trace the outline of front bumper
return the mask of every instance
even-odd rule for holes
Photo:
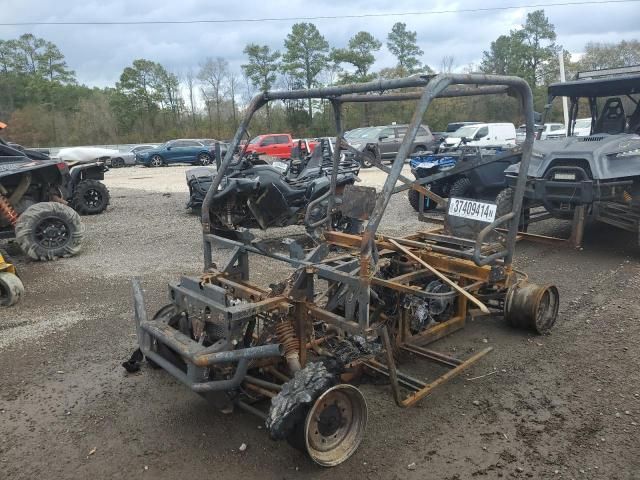
[[[601,199],[602,191],[581,167],[564,167],[551,168],[543,178],[529,178],[525,186],[524,199],[531,205],[543,205],[548,212],[557,217],[564,218],[569,214],[579,205],[590,205]],[[506,182],[508,186],[515,188],[518,176],[506,175]],[[573,180],[557,179],[556,174],[561,174],[565,179],[573,176]]]

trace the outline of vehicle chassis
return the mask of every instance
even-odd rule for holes
[[[352,455],[362,439],[367,408],[360,392],[348,384],[364,373],[388,377],[396,404],[408,408],[481,359],[492,348],[484,348],[463,361],[424,347],[464,326],[470,313],[502,313],[511,325],[543,332],[552,326],[557,314],[558,296],[556,287],[534,285],[512,267],[518,223],[508,221],[519,217],[534,134],[532,92],[525,81],[516,77],[470,74],[441,74],[306,90],[261,93],[252,100],[202,205],[204,273],[196,277],[185,276],[169,285],[170,304],[151,319],[147,316],[141,285],[134,278],[133,291],[138,343],[145,357],[227,412],[234,406],[266,419],[272,438],[283,438],[273,425],[273,416],[254,406],[257,400],[272,398],[272,405],[292,390],[306,368],[331,353],[328,345],[332,339],[359,336],[377,344],[380,350],[361,354],[342,365],[330,387],[313,392],[298,423],[304,426],[287,432],[289,442],[296,432],[302,431],[301,447],[320,465],[333,467]],[[233,154],[255,112],[269,101],[312,98],[331,101],[334,111],[338,146],[345,142],[340,108],[345,102],[418,100],[411,124],[391,167],[373,163],[388,174],[382,190],[356,186],[338,208],[355,218],[367,220],[363,233],[355,235],[331,230],[330,217],[338,206],[333,203],[340,149],[334,150],[330,192],[321,199],[330,202],[325,218],[307,227],[325,227],[320,242],[308,251],[293,243],[289,256],[258,242],[235,240],[212,234],[208,205],[233,160]],[[442,231],[421,231],[400,238],[376,234],[391,195],[412,188],[440,203],[445,201],[423,186],[436,179],[460,173],[487,160],[466,163],[451,170],[414,181],[400,174],[427,108],[435,97],[498,94],[515,94],[521,101],[527,125],[520,172],[512,212],[483,227],[475,239],[460,238]],[[415,332],[402,298],[448,299],[449,317]],[[291,265],[296,271],[281,283],[265,289],[250,282],[249,253]],[[396,358],[402,351],[447,367],[448,371],[428,384],[396,369]],[[231,253],[231,258],[219,267],[212,259],[216,247]],[[383,277],[378,273],[392,263],[405,269],[400,274]],[[500,241],[487,241],[497,227],[510,225]],[[441,293],[427,290],[421,280],[436,281]],[[400,307],[392,314],[383,308],[394,302]],[[421,89],[413,92],[385,93],[397,89]]]

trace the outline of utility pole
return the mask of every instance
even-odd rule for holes
[[[565,128],[569,131],[569,125],[568,104],[567,97],[563,96],[562,98],[563,112]],[[565,76],[564,57],[563,54],[563,50],[561,50],[558,55],[559,55],[559,59],[560,79],[561,83],[566,81]]]

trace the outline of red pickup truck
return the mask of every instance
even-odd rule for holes
[[[283,159],[287,159],[291,158],[292,148],[297,145],[297,139],[295,142],[290,134],[263,134],[252,139],[247,146],[245,153],[250,154],[254,153],[258,155],[266,155]],[[312,153],[317,142],[309,142],[309,147]]]
[[[247,146],[246,153],[250,154],[253,153],[260,155],[265,155],[286,159],[291,157],[291,151],[294,146],[294,142],[290,134],[266,134],[264,135],[260,135],[252,139]]]

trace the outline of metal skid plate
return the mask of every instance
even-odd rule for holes
[[[345,186],[342,202],[340,210],[344,216],[360,220],[368,220],[375,206],[376,200],[376,189],[373,187],[368,187],[352,185]]]

